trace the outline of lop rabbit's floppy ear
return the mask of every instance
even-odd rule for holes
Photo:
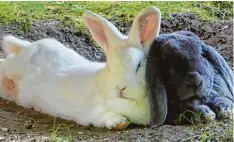
[[[150,125],[154,126],[158,126],[163,124],[165,121],[167,116],[168,110],[168,101],[167,94],[165,86],[163,82],[163,78],[162,77],[163,75],[161,71],[161,64],[160,60],[155,60],[155,58],[149,58],[148,60],[147,58],[146,69],[146,77],[145,75],[146,83],[146,88],[150,104],[151,118]],[[156,52],[154,52],[156,48],[150,48],[149,55],[150,57],[154,57],[155,53]]]
[[[100,47],[104,48],[104,52],[106,50],[108,50],[111,48],[115,48],[119,43],[121,41],[122,35],[114,25],[107,20],[101,16],[90,11],[85,11],[82,16],[82,18],[86,26],[89,30],[92,36],[97,43]]]
[[[234,79],[233,72],[225,60],[215,49],[208,45],[207,45],[201,41],[202,46],[202,56],[212,64],[213,66],[225,81],[232,95],[234,95],[233,89],[234,83]]]
[[[8,54],[12,53],[17,54],[21,52],[26,45],[27,47],[30,43],[30,42],[23,40],[20,39],[10,35],[3,37],[3,44],[4,52]]]
[[[134,20],[131,28],[128,35],[130,42],[136,44],[134,45],[138,45],[140,44],[145,48],[149,47],[152,43],[154,39],[158,36],[160,30],[161,18],[161,13],[159,9],[151,6],[144,9],[139,12]]]

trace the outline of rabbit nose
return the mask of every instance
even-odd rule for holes
[[[125,90],[127,89],[127,86],[121,88],[120,89],[117,85],[116,88],[119,92],[119,94],[121,98],[125,98],[123,95]]]
[[[186,81],[187,84],[192,86],[197,87],[199,86],[202,80],[202,78],[198,72],[191,72],[187,74]]]

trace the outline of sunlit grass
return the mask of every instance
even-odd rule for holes
[[[158,2],[160,1],[154,2],[109,2],[83,2],[78,2],[0,2],[0,24],[7,24],[17,22],[24,23],[23,29],[26,30],[30,27],[31,23],[39,20],[43,20],[58,19],[63,22],[64,26],[69,26],[79,31],[83,29],[83,24],[81,20],[81,16],[85,9],[90,10],[103,16],[109,20],[113,21],[117,23],[123,24],[131,22],[137,13],[143,8],[150,6],[155,6],[161,9],[163,19],[164,18],[168,18],[171,13],[193,13],[199,16],[201,19],[206,20],[229,19],[232,18],[232,2]]]

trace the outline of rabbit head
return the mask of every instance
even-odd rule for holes
[[[157,52],[157,58],[163,62],[162,64],[165,74],[164,79],[166,87],[172,86],[175,88],[167,90],[175,91],[176,88],[177,95],[176,96],[183,100],[187,99],[193,96],[201,96],[205,94],[208,94],[211,89],[211,81],[213,83],[214,71],[211,65],[202,56],[202,45],[200,41],[193,33],[184,31],[178,31],[180,32],[175,32],[171,34],[163,34],[158,37],[152,46],[158,47]]]
[[[108,73],[105,74],[106,77],[110,76],[110,85],[115,84],[117,89],[124,92],[126,90],[132,85],[139,84],[139,81],[136,81],[136,78],[142,80],[144,70],[145,54],[147,52],[148,48],[153,41],[158,35],[160,27],[160,12],[158,8],[152,7],[147,7],[139,12],[135,18],[133,22],[130,30],[127,36],[120,33],[118,29],[110,22],[101,16],[97,14],[87,11],[83,12],[82,18],[86,26],[89,30],[93,38],[97,43],[104,50],[107,59],[105,68]],[[137,99],[142,97],[142,95],[142,93],[127,93],[129,95],[126,97]],[[138,75],[141,74],[141,78],[137,78]]]

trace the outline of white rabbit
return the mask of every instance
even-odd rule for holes
[[[1,79],[6,78],[13,81],[16,85],[17,90],[11,94],[7,93],[4,89],[3,80],[1,87],[1,97],[15,102],[19,105],[28,108],[33,108],[44,113],[55,116],[74,121],[85,126],[91,124],[97,127],[117,128],[121,129],[130,121],[137,124],[149,124],[151,115],[149,101],[145,89],[145,84],[144,80],[145,74],[145,55],[152,41],[158,36],[160,28],[161,17],[159,9],[152,7],[147,7],[138,13],[134,20],[128,36],[121,34],[114,25],[101,16],[89,11],[83,13],[82,18],[86,26],[90,31],[92,36],[99,46],[103,48],[107,58],[107,63],[92,62],[84,58],[71,49],[67,48],[59,42],[53,39],[43,39],[33,42],[24,41],[12,36],[6,36],[3,40],[3,46],[5,51],[8,55],[6,60],[2,61],[0,71]]]

